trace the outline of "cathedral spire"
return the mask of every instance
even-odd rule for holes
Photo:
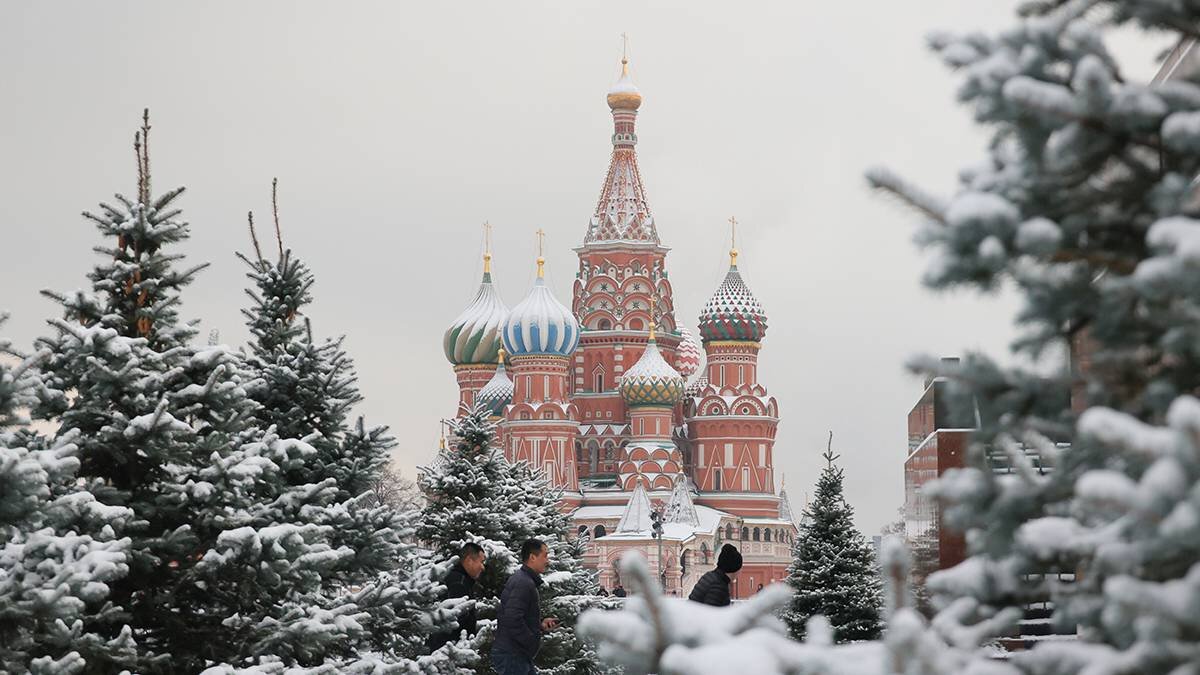
[[[613,151],[599,200],[591,220],[585,243],[620,241],[658,244],[659,240],[646,197],[638,166],[635,148],[637,141],[635,129],[636,116],[643,101],[642,95],[631,80],[627,50],[621,61],[622,68],[620,77],[607,94],[607,102],[613,116],[614,130],[612,137]]]

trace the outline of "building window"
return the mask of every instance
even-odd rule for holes
[[[606,318],[601,318],[598,324],[599,330],[611,330],[612,324],[610,320]]]
[[[604,372],[601,367],[597,367],[594,373],[593,392],[603,392],[605,389],[604,376]]]
[[[630,330],[636,330],[638,331],[643,330],[644,324],[640,319],[631,319],[629,322],[629,326]]]
[[[722,473],[720,469],[717,469],[714,473],[714,490],[720,491],[722,489],[721,484],[721,477]]]
[[[742,474],[742,489],[747,491],[750,489],[749,478],[749,472],[748,467],[743,467]]]
[[[733,527],[732,524],[727,524],[725,528],[725,540],[732,540],[734,535]]]
[[[749,527],[741,527],[741,541],[749,541]]]
[[[756,527],[753,530],[753,541],[761,541],[761,533],[760,528]]]
[[[744,372],[744,366],[740,365],[738,367],[738,385],[745,383]]]
[[[604,537],[606,534],[606,528],[601,524],[597,524],[594,529],[594,538],[598,539]]]
[[[588,529],[586,525],[580,525],[577,531],[577,535],[581,537],[587,533]]]
[[[764,537],[764,541],[769,542],[772,540],[771,533],[772,532],[770,528],[766,528],[764,531],[763,535]]]

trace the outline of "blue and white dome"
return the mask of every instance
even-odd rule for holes
[[[512,402],[514,390],[514,382],[507,376],[504,364],[505,352],[502,348],[499,353],[497,368],[492,378],[480,389],[475,398],[476,404],[486,406],[492,416],[501,416],[506,406]]]
[[[530,292],[509,314],[503,326],[502,334],[504,345],[510,356],[539,355],[549,355],[568,356],[573,353],[579,342],[580,327],[573,313],[556,299],[545,284],[543,273],[543,258],[538,258],[538,276]]]

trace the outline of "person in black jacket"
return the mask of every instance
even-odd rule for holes
[[[716,569],[710,571],[704,574],[697,582],[689,596],[689,600],[712,606],[728,606],[731,602],[729,586],[731,581],[729,575],[735,573],[741,569],[743,562],[740,552],[730,544],[725,544],[720,552]]]
[[[459,552],[459,560],[447,574],[442,583],[447,587],[442,599],[459,598],[464,597],[473,600],[477,580],[484,568],[486,557],[484,550],[477,544],[469,542],[462,546]],[[434,651],[448,642],[458,639],[462,631],[466,631],[468,636],[474,635],[477,629],[477,611],[473,601],[459,616],[455,630],[436,633],[430,636],[427,644],[430,651]]]
[[[531,539],[523,543],[520,554],[522,565],[508,580],[501,594],[495,640],[492,651],[492,665],[498,675],[537,675],[532,661],[539,650],[542,632],[553,630],[558,624],[557,619],[541,617],[537,588],[543,583],[541,576],[549,567],[549,549],[542,540]]]

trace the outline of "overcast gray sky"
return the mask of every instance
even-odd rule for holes
[[[632,74],[646,99],[638,120],[640,165],[668,260],[680,322],[690,326],[727,267],[727,217],[739,217],[740,270],[770,315],[759,377],[781,403],[775,462],[796,502],[817,478],[828,429],[846,468],[846,492],[867,535],[891,520],[902,501],[907,415],[922,387],[901,365],[913,353],[955,354],[972,347],[1000,355],[1013,335],[1014,298],[931,294],[918,284],[925,260],[910,242],[916,222],[901,208],[868,192],[860,175],[868,165],[885,163],[931,190],[951,191],[956,169],[981,157],[984,137],[954,100],[955,80],[923,47],[929,29],[997,29],[1008,24],[1013,1],[651,3],[609,2],[104,2],[7,2],[0,6],[0,187],[0,307],[14,314],[5,329],[18,345],[29,345],[56,310],[37,290],[79,288],[95,259],[96,231],[77,213],[135,185],[131,141],[143,106],[153,109],[152,158],[156,189],[187,185],[182,205],[194,231],[182,252],[213,264],[187,292],[184,313],[232,344],[243,343],[244,270],[233,251],[247,249],[246,210],[268,220],[270,179],[279,176],[285,242],[314,267],[316,301],[309,312],[319,335],[344,334],[360,373],[368,421],[389,424],[401,439],[394,459],[409,476],[433,455],[440,418],[454,413],[457,386],[441,351],[441,334],[471,297],[479,279],[480,225],[487,218],[495,227],[495,274],[510,307],[521,299],[534,278],[535,229],[547,231],[548,279],[560,300],[568,304],[575,257],[607,167],[612,122],[603,97],[619,71],[620,33],[630,33]],[[1127,74],[1149,76],[1152,49],[1133,40]]]

